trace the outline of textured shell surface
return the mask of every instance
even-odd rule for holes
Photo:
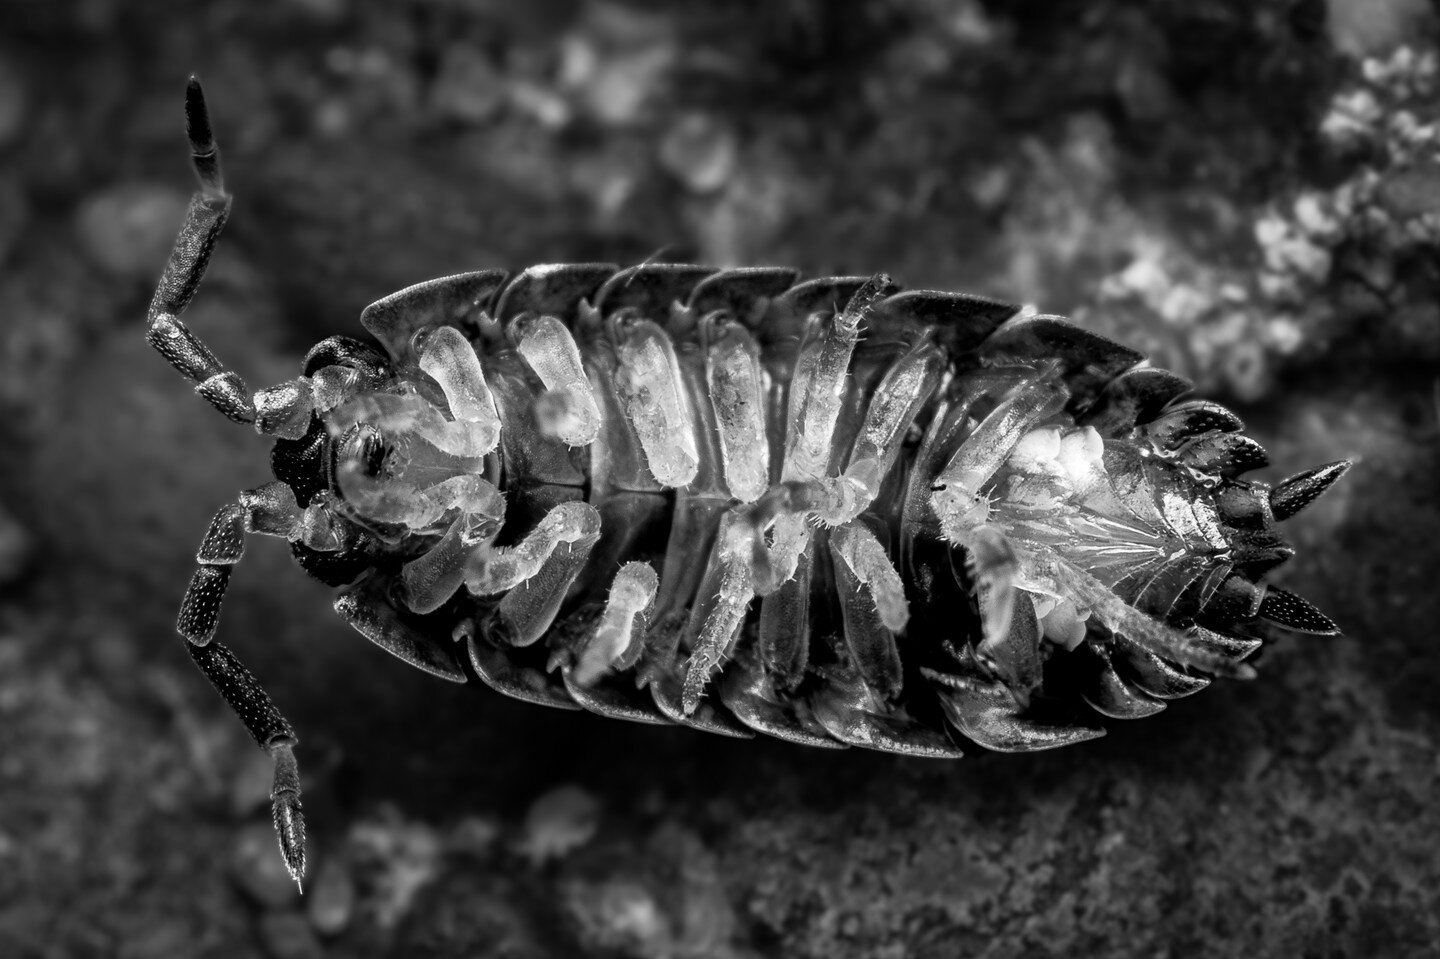
[[[1223,677],[1245,677],[1268,624],[1325,635],[1338,629],[1311,604],[1264,579],[1293,553],[1276,530],[1345,473],[1343,460],[1270,485],[1242,478],[1268,459],[1231,410],[1187,395],[1191,385],[1130,349],[1065,321],[971,294],[902,289],[886,275],[801,279],[787,267],[719,269],[690,264],[551,264],[423,281],[371,304],[360,318],[372,341],[336,335],[311,349],[297,379],[251,394],[181,322],[229,208],[200,87],[192,81],[186,107],[200,185],[150,309],[149,340],[220,412],[273,438],[274,482],[245,492],[218,513],[202,543],[177,624],[192,656],[275,763],[274,816],[286,862],[297,881],[305,868],[295,732],[232,652],[213,640],[228,579],[248,532],[285,537],[303,569],[337,589],[336,612],[368,639],[410,664],[451,682],[477,681],[522,700],[640,722],[683,725],[736,738],[762,734],[822,748],[862,747],[920,756],[959,757],[964,740],[1002,752],[1048,749],[1102,736],[1101,718],[1143,718]]]

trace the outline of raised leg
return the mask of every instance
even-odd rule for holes
[[[203,92],[197,79],[191,77],[186,92],[186,121],[194,168],[201,186],[192,196],[185,219],[148,310],[147,341],[195,385],[196,392],[233,421],[246,424],[256,421],[255,407],[241,378],[225,368],[208,348],[179,319],[192,298],[206,270],[214,246],[228,215],[232,197],[224,189],[219,152],[213,137]]]
[[[213,248],[228,216],[231,198],[224,188],[219,152],[213,137],[203,93],[197,79],[191,77],[186,92],[187,133],[200,188],[192,196],[187,212],[147,313],[147,341],[194,385],[197,393],[235,423],[252,423],[260,434],[297,440],[307,432],[313,410],[334,405],[346,397],[353,373],[332,368],[329,373],[340,373],[340,381],[320,370],[315,381],[302,377],[250,394],[239,374],[227,369],[181,319],[206,271]]]
[[[277,482],[241,494],[237,503],[226,505],[215,515],[197,554],[197,568],[183,599],[176,628],[186,642],[187,651],[256,741],[273,758],[274,774],[271,797],[273,820],[286,866],[298,885],[305,872],[305,828],[301,806],[298,768],[292,750],[297,741],[294,731],[255,678],[228,647],[213,640],[232,567],[243,557],[245,533],[254,532],[286,536],[298,535],[303,517],[288,486]]]

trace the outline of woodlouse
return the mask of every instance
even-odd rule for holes
[[[1302,598],[1261,580],[1293,553],[1274,528],[1324,492],[1350,465],[1342,460],[1270,486],[1238,478],[1267,459],[1230,410],[1183,397],[1191,385],[1129,349],[1053,316],[1022,315],[1016,306],[966,294],[900,290],[884,275],[800,281],[789,268],[716,269],[680,264],[568,264],[462,274],[417,284],[370,305],[360,319],[380,347],[337,335],[309,350],[300,378],[251,394],[181,322],[230,207],[200,85],[187,88],[187,127],[199,184],[148,313],[148,340],[220,412],[275,439],[272,481],[219,510],[202,543],[177,624],[192,657],[274,762],[273,814],[286,864],[298,882],[304,871],[304,831],[292,728],[234,654],[214,638],[223,594],[248,532],[286,537],[304,570],[339,589],[336,611],[364,636],[413,665],[456,683],[474,679],[524,700],[639,721],[682,724],[737,737],[760,732],[812,746],[859,746],[924,756],[958,757],[950,728],[988,749],[1024,751],[1099,737],[1081,705],[1113,718],[1144,717],[1209,684],[1208,675],[1246,676],[1256,620],[1328,635],[1337,627]]]

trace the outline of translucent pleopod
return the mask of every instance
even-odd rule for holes
[[[884,275],[799,280],[794,270],[772,267],[720,270],[690,264],[558,264],[439,277],[376,301],[360,317],[370,341],[335,335],[311,348],[296,379],[253,393],[181,322],[230,207],[200,85],[187,88],[188,130],[199,184],[148,313],[148,340],[219,412],[272,438],[274,479],[220,508],[202,542],[177,625],[190,654],[274,763],[273,813],[285,861],[298,882],[306,865],[294,731],[256,680],[215,635],[227,582],[251,532],[286,538],[303,570],[336,588],[335,611],[368,640],[443,681],[477,683],[530,702],[739,737],[761,734],[824,748],[863,747],[920,756],[959,757],[964,740],[989,749],[1028,752],[1100,737],[1104,720],[1148,717],[1220,677],[1248,677],[1266,623],[1320,635],[1338,631],[1320,611],[1265,576],[1294,553],[1276,529],[1330,487],[1350,465],[1339,461],[1270,485],[1242,478],[1267,463],[1265,451],[1224,406],[1186,397],[1191,385],[1132,350],[1054,316],[1022,315],[1016,306],[966,294],[902,289]]]

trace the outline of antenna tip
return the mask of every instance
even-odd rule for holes
[[[193,75],[187,81],[185,103],[187,134],[193,146],[200,148],[212,146],[213,140],[208,113],[203,90],[198,78]]]

